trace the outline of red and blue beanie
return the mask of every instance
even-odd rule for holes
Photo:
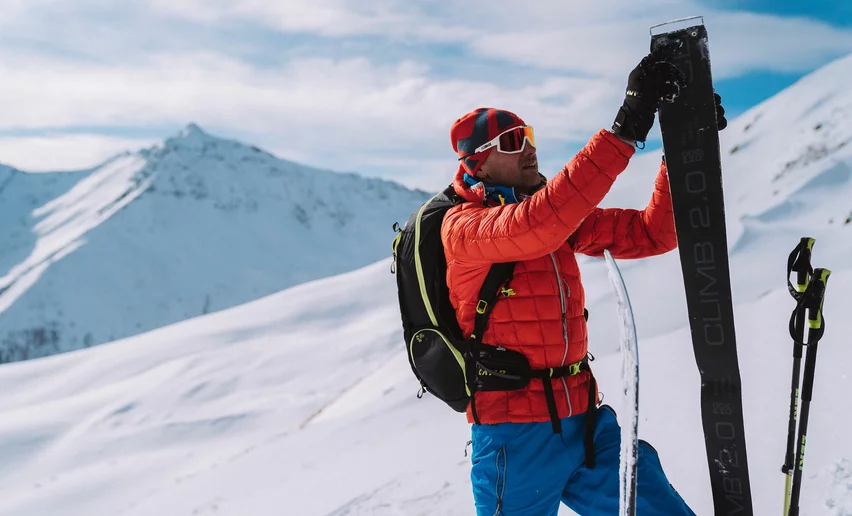
[[[454,151],[458,153],[462,164],[468,174],[474,177],[493,147],[474,155],[475,149],[496,137],[507,129],[526,125],[523,120],[513,113],[508,111],[491,108],[479,108],[458,119],[452,126],[450,132],[451,143]]]

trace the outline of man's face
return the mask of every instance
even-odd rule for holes
[[[509,187],[514,187],[523,192],[528,192],[537,187],[542,180],[539,174],[535,147],[527,141],[522,152],[517,154],[506,154],[494,149],[490,152],[481,166],[477,174],[477,178],[489,182]]]

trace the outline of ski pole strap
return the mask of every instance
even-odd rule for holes
[[[800,300],[799,301],[791,314],[791,317],[789,323],[789,332],[792,339],[797,346],[794,347],[794,358],[801,358],[802,354],[801,348],[804,344],[804,325],[805,311]]]
[[[809,237],[802,237],[799,243],[789,256],[787,267],[788,289],[793,297],[798,300],[806,290],[809,276],[813,274],[813,270],[811,264],[811,252],[816,239]],[[795,287],[790,280],[791,272],[796,272],[797,275]]]
[[[794,358],[801,358],[801,348],[804,344],[804,331],[806,311],[803,301],[807,291],[813,271],[811,264],[811,255],[815,239],[808,237],[802,237],[796,247],[788,257],[787,268],[787,276],[788,290],[797,303],[791,315],[789,326],[789,334],[796,345],[794,349]],[[796,272],[796,285],[792,283],[790,279],[793,272]]]
[[[826,284],[831,271],[826,269],[819,268],[812,270],[813,274],[805,290],[797,295],[797,305],[792,313],[789,325],[790,334],[796,344],[801,346],[814,344],[820,340],[824,333],[824,318],[822,312]],[[805,316],[809,327],[807,342],[805,344],[803,332]],[[801,349],[797,347],[794,351],[794,358],[801,358]]]
[[[468,387],[471,393],[471,410],[475,424],[481,424],[476,409],[477,362],[480,352],[480,347],[490,314],[504,286],[513,275],[515,262],[492,264],[480,290],[474,322],[474,330],[471,336],[471,345],[465,361],[466,365]]]

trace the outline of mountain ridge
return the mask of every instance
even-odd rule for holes
[[[4,201],[32,197],[26,205],[20,203],[10,216],[22,225],[4,238],[16,252],[0,252],[0,314],[0,362],[33,358],[111,341],[186,318],[239,304],[302,282],[356,269],[389,253],[393,222],[404,219],[431,194],[406,188],[391,181],[311,168],[278,158],[260,148],[212,136],[191,123],[177,135],[142,151],[121,153],[90,171],[32,175],[9,168],[9,185],[26,178],[15,191],[0,190],[0,211],[10,209]],[[40,184],[62,176],[51,199],[30,195],[28,184]]]

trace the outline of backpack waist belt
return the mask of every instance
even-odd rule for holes
[[[531,379],[540,379],[543,384],[544,392],[550,418],[554,433],[561,434],[562,428],[557,409],[552,383],[552,379],[574,376],[588,370],[590,379],[588,395],[588,407],[586,415],[586,428],[584,442],[587,467],[594,468],[594,454],[593,443],[596,420],[597,391],[595,378],[591,371],[588,355],[579,361],[565,366],[541,369],[532,369],[527,359],[522,353],[501,347],[479,344],[479,358],[475,364],[476,377],[472,397],[472,412],[475,423],[480,424],[475,405],[475,394],[480,391],[484,392],[517,390],[525,388]]]

